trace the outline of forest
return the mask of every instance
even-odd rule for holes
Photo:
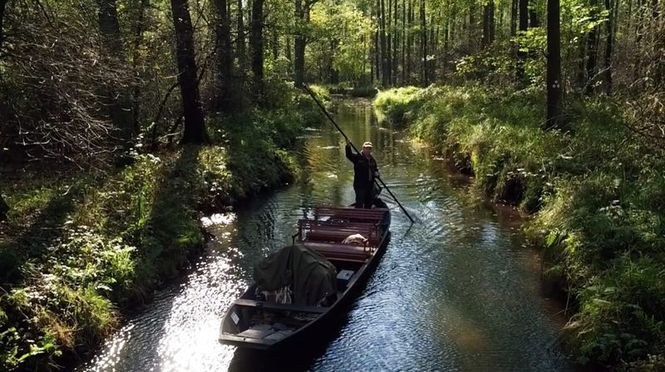
[[[229,210],[258,193],[292,182],[299,172],[293,153],[305,128],[320,125],[322,114],[300,87],[309,83],[328,108],[334,106],[332,94],[371,98],[381,119],[448,158],[463,173],[474,177],[474,189],[494,202],[513,205],[528,217],[522,230],[544,259],[543,284],[563,299],[569,319],[560,339],[576,365],[592,368],[660,370],[665,367],[665,66],[665,3],[660,0],[109,0],[0,0],[0,370],[67,369],[89,356],[122,322],[124,314],[149,302],[154,290],[180,275],[207,240],[197,220],[202,212]]]

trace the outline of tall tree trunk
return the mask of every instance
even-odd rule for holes
[[[112,56],[119,56],[123,54],[123,50],[117,11],[116,0],[98,0],[98,20],[100,29],[105,47],[110,51]]]
[[[233,56],[230,25],[230,18],[228,12],[228,5],[227,0],[214,0],[213,3],[216,14],[215,26],[216,48],[215,54],[216,58],[215,95],[215,100],[213,106],[215,111],[226,113],[234,112],[238,109],[237,105],[238,101],[234,98],[239,95],[234,92],[233,81]]]
[[[387,49],[385,17],[385,0],[380,0],[380,9],[379,7],[380,15],[380,22],[379,26],[380,30],[381,56],[381,79],[383,88],[389,86],[389,79],[388,62]]]
[[[536,8],[536,0],[533,1],[531,9],[529,9],[529,27],[531,28],[535,28],[540,27],[540,22]]]
[[[406,26],[407,8],[406,4],[406,0],[403,0],[402,5],[402,48],[401,52],[402,56],[401,65],[401,83],[402,85],[406,84],[406,49],[407,45],[406,40],[407,35]]]
[[[547,0],[547,78],[547,114],[546,129],[558,128],[562,128],[561,113],[561,102],[562,98],[561,85],[560,35],[560,5],[559,0]]]
[[[277,30],[273,30],[272,34],[271,35],[271,41],[272,57],[273,61],[277,61],[279,57],[279,34]]]
[[[489,0],[483,7],[483,45],[486,47],[490,45],[493,41],[493,34],[494,12],[494,7],[493,0]]]
[[[511,10],[510,31],[510,36],[513,37],[516,35],[517,30],[518,4],[518,0],[512,0],[511,3]]]
[[[236,56],[238,63],[240,75],[245,73],[247,65],[247,60],[245,38],[244,13],[242,0],[237,0],[237,9],[238,13],[237,18],[237,27],[236,50]]]
[[[119,67],[126,63],[125,56],[123,48],[117,11],[116,0],[97,0],[98,6],[98,21],[103,43],[109,58]],[[131,98],[128,91],[118,91],[114,86],[107,86],[105,101],[109,108],[109,115],[116,128],[120,129],[122,140],[128,142],[133,138],[134,132],[134,127]]]
[[[599,42],[599,26],[596,26],[587,33],[587,41],[586,74],[586,80],[584,92],[587,95],[592,95],[594,88],[594,82],[597,69],[598,41]],[[591,12],[591,17],[592,21],[596,21],[598,16],[598,0],[591,0],[592,11]]]
[[[436,76],[437,64],[438,60],[436,57],[438,50],[438,45],[440,25],[436,24],[435,18],[433,13],[430,17],[430,42],[429,53],[435,57],[428,62],[428,79],[431,81],[436,81]]]
[[[294,39],[294,79],[296,87],[300,87],[304,82],[305,57],[306,39],[303,29],[307,20],[307,14],[309,11],[306,0],[295,0],[295,9],[296,21],[299,22],[298,29]]]
[[[604,60],[604,80],[605,90],[608,95],[612,93],[612,58],[614,39],[615,20],[616,18],[614,3],[610,0],[605,0],[605,6],[608,13],[608,19],[606,23],[607,36]],[[618,3],[618,0],[613,0],[617,3]]]
[[[5,11],[6,5],[8,2],[8,0],[0,0],[0,52],[2,49],[2,47],[4,39],[3,24]]]
[[[370,73],[370,78],[368,81],[366,72],[367,68],[367,62],[371,60],[371,46],[366,35],[362,37],[363,42],[364,50],[367,51],[367,58],[363,58],[362,67],[360,77],[360,86],[367,86],[371,85],[371,71]],[[371,65],[369,69],[371,70]]]
[[[0,50],[1,52],[4,39],[3,24],[4,17],[6,4],[7,4],[7,0],[0,0]],[[6,218],[6,214],[9,210],[9,206],[5,201],[1,193],[0,194],[0,221],[4,221]]]
[[[381,66],[380,68],[381,61],[379,36],[379,32],[377,29],[374,33],[374,67],[375,65],[374,71],[375,75],[373,77],[374,80],[378,82],[381,80]]]
[[[409,0],[408,20],[407,33],[407,46],[406,50],[407,54],[406,59],[406,77],[405,84],[411,84],[412,64],[412,60],[413,38],[412,27],[414,20],[414,13],[413,4],[415,0]]]
[[[6,215],[9,210],[10,209],[8,205],[5,201],[1,193],[0,196],[0,221],[4,221],[6,219]],[[0,4],[0,6],[5,6],[2,4]]]
[[[291,44],[292,46],[291,39],[287,36],[284,38],[286,39],[285,46],[286,50],[285,51],[287,60],[290,62],[295,60],[294,59],[292,53]],[[293,64],[289,62],[288,67],[288,71],[290,75],[294,71],[292,70]]]
[[[399,17],[396,12],[399,10],[398,6],[399,0],[393,0],[393,7],[394,5],[393,14],[393,53],[392,62],[393,60],[392,69],[392,73],[391,74],[393,78],[393,85],[397,85],[397,73],[398,73],[397,69],[399,65],[399,48],[397,47],[399,44],[399,32],[397,28],[397,21]]]
[[[528,28],[528,0],[518,0],[519,12],[519,23],[518,27],[520,32],[526,32]],[[517,75],[518,81],[520,84],[524,85],[526,82],[524,67],[527,57],[527,53],[523,51],[518,51]]]
[[[422,73],[422,85],[425,86],[428,84],[427,63],[427,32],[426,17],[425,0],[420,0],[420,13],[421,35],[421,43]]]
[[[496,25],[495,4],[493,0],[489,1],[490,5],[490,10],[489,14],[490,18],[489,23],[489,40],[490,44],[494,42],[495,38],[496,29]]]
[[[586,78],[586,41],[584,38],[579,44],[577,53],[579,53],[579,56],[576,71],[575,85],[580,92],[584,91],[587,79]]]
[[[447,16],[445,22],[444,32],[443,51],[443,58],[441,66],[442,68],[442,74],[444,77],[447,72],[447,63],[449,46],[450,22],[451,24],[450,17],[451,16]]]
[[[132,66],[133,74],[136,79],[140,79],[139,67],[141,63],[141,55],[140,50],[143,39],[143,34],[146,28],[145,21],[145,12],[149,5],[149,0],[135,0],[138,2],[135,6],[137,12],[136,16],[136,20],[134,24],[133,37],[133,45]],[[132,99],[133,129],[134,133],[138,133],[139,129],[140,113],[141,84],[134,84]]]
[[[184,131],[182,143],[202,144],[208,141],[201,104],[197,78],[197,70],[195,56],[193,30],[187,0],[171,0],[172,14],[174,25],[176,41],[176,57],[178,69],[178,80],[182,98],[184,117]]]
[[[251,63],[253,76],[254,94],[255,102],[262,103],[263,101],[264,87],[264,72],[263,68],[264,62],[263,37],[263,16],[264,0],[252,0],[252,17],[250,38],[251,58]]]
[[[387,57],[386,61],[387,73],[387,80],[389,85],[393,86],[392,67],[392,62],[393,58],[392,53],[392,6],[393,0],[388,0],[388,9],[386,21],[386,53]]]
[[[625,27],[629,34],[630,33],[632,29],[633,13],[633,0],[628,0],[628,7],[626,16],[627,20],[626,26]]]
[[[641,42],[643,36],[645,24],[648,22],[644,22],[644,17],[643,0],[637,0],[635,12],[636,12],[635,27],[636,38],[635,40],[638,47]],[[638,73],[634,75],[637,77],[641,76],[641,72],[640,74],[639,71],[635,71]]]

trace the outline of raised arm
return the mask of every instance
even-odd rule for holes
[[[346,157],[351,161],[355,163],[357,158],[357,154],[354,154],[349,143],[347,143],[345,147]]]

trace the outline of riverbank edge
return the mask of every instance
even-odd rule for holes
[[[228,212],[260,193],[282,186],[297,177],[298,169],[295,158],[290,152],[299,146],[298,138],[307,126],[317,126],[323,117],[308,97],[294,92],[295,109],[288,107],[254,111],[226,118],[208,118],[208,126],[214,142],[224,145],[192,146],[157,152],[134,153],[128,165],[102,171],[37,172],[22,175],[20,181],[3,189],[12,209],[0,228],[0,369],[54,369],[69,368],[78,364],[120,326],[123,318],[151,301],[155,290],[182,276],[193,259],[200,255],[207,237],[199,219],[211,213]],[[323,89],[315,89],[321,100],[330,104],[328,93]]]
[[[644,229],[644,225],[616,218],[618,200],[645,198],[647,192],[635,196],[635,189],[646,188],[661,181],[638,176],[633,179],[624,176],[621,187],[603,187],[604,181],[644,160],[633,154],[641,145],[632,140],[615,107],[607,102],[579,102],[569,114],[576,120],[574,133],[546,132],[539,127],[544,113],[544,99],[540,92],[515,92],[471,86],[431,86],[427,88],[410,87],[381,91],[373,102],[379,117],[407,130],[412,138],[428,145],[451,161],[460,172],[474,176],[474,189],[493,201],[515,205],[530,217],[524,226],[525,233],[534,245],[539,246],[548,265],[544,286],[568,294],[569,304],[574,313],[565,329],[565,344],[575,362],[582,366],[608,368],[643,368],[656,370],[665,366],[662,349],[665,338],[661,311],[664,305],[659,299],[665,292],[662,281],[658,283],[658,273],[665,269],[664,258],[652,250],[652,245],[663,243],[647,239],[619,242],[632,246],[622,249],[609,245],[614,250],[608,256],[605,235],[593,242],[595,231],[585,226],[591,219],[614,222],[604,227],[613,238],[623,229]],[[631,204],[629,208],[657,217],[663,217],[657,208]],[[619,169],[609,169],[601,163],[615,160]],[[644,165],[663,170],[661,162],[655,161]],[[600,258],[607,260],[607,264],[590,266]],[[635,271],[643,273],[635,279],[626,279]],[[592,247],[601,252],[579,253]],[[616,150],[618,158],[604,157]],[[650,233],[659,233],[657,224]],[[634,250],[639,250],[639,257],[635,258]],[[621,153],[621,146],[629,150]]]

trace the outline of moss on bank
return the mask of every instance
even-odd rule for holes
[[[315,125],[321,117],[302,95],[295,94],[282,105],[265,111],[257,110],[233,117],[209,118],[208,127],[217,145],[135,155],[130,165],[101,172],[80,171],[67,174],[55,172],[27,172],[13,185],[6,183],[2,188],[11,207],[7,221],[0,227],[0,369],[38,369],[67,364],[93,349],[119,325],[123,311],[150,300],[154,289],[180,274],[191,258],[201,251],[206,237],[198,222],[202,212],[222,211],[266,189],[277,187],[292,179],[297,170],[288,149],[296,146],[296,139],[306,125]]]
[[[524,226],[528,237],[543,248],[550,265],[547,274],[550,280],[560,284],[571,296],[576,312],[566,327],[568,344],[578,363],[608,366],[643,366],[657,369],[665,367],[665,230],[665,160],[643,145],[622,122],[620,109],[607,99],[578,101],[568,107],[571,132],[544,131],[540,128],[544,117],[544,93],[537,91],[509,91],[471,86],[458,87],[432,86],[425,89],[401,88],[379,93],[375,101],[376,110],[399,125],[408,125],[412,136],[429,144],[436,150],[447,155],[458,167],[475,175],[475,187],[495,201],[512,203],[535,216]]]

